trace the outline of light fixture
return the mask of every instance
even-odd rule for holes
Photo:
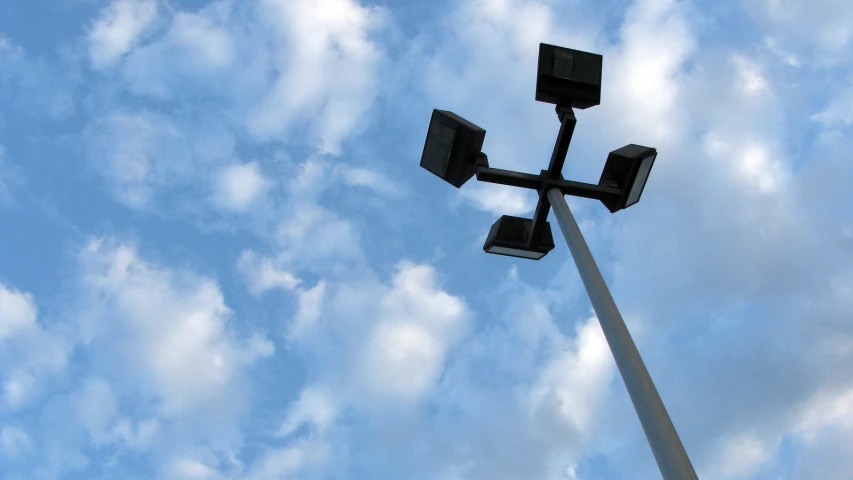
[[[601,55],[555,46],[544,43],[540,45],[535,100],[541,102],[566,105],[573,108],[584,109],[600,104],[601,79],[603,58]]]
[[[645,365],[565,198],[570,195],[601,200],[612,213],[638,203],[657,155],[655,148],[631,144],[609,153],[598,186],[563,179],[561,173],[577,120],[572,109],[583,109],[600,104],[602,59],[600,55],[540,43],[535,100],[553,104],[561,125],[548,168],[537,175],[491,168],[481,150],[486,131],[449,112],[434,110],[420,165],[458,188],[475,174],[478,181],[536,190],[539,199],[532,219],[502,215],[492,226],[482,249],[487,253],[528,259],[539,260],[555,247],[548,218],[552,208],[628,392],[664,480],[698,480],[696,473]]]
[[[535,260],[539,260],[554,248],[554,242],[549,222],[545,222],[543,229],[531,248],[527,248],[527,239],[531,232],[532,219],[504,215],[495,222],[490,230],[483,248],[484,252],[495,254]]]
[[[598,184],[603,187],[612,187],[619,188],[623,195],[618,199],[602,199],[603,204],[613,213],[619,210],[630,207],[638,202],[642,193],[657,155],[656,149],[633,144],[629,144],[609,154]]]
[[[481,152],[485,135],[485,130],[451,112],[435,109],[432,115],[421,159],[420,166],[431,172],[456,187],[460,187],[475,174],[478,165],[488,166],[488,161],[485,155]]]

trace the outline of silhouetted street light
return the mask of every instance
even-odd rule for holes
[[[503,216],[493,224],[483,248],[487,253],[539,260],[555,247],[547,217],[552,205],[557,219],[643,428],[664,480],[693,480],[697,476],[660,397],[564,197],[566,194],[599,200],[613,213],[636,204],[640,198],[657,155],[656,149],[630,144],[611,152],[606,161],[598,185],[564,180],[561,173],[576,122],[573,108],[585,109],[599,104],[603,56],[540,43],[535,97],[537,101],[555,104],[561,126],[548,168],[536,175],[491,168],[486,155],[481,151],[486,131],[449,111],[434,110],[421,160],[421,166],[458,188],[474,176],[480,181],[537,190],[539,199],[532,219]]]
[[[538,260],[555,247],[550,226],[546,221],[545,228],[540,234],[539,241],[528,247],[527,240],[532,224],[532,220],[523,218],[505,215],[495,222],[491,228],[483,249],[488,253]]]

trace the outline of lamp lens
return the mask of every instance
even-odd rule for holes
[[[638,202],[650,173],[650,170],[657,154],[655,153],[642,159],[638,172],[626,201],[626,207],[634,204]]]

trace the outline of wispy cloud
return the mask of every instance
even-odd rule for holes
[[[146,30],[157,19],[158,9],[158,0],[115,0],[102,10],[101,15],[92,27],[89,33],[89,50],[90,60],[94,68],[102,68],[111,66],[135,47]]]

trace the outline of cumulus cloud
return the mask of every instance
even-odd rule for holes
[[[94,68],[98,69],[110,66],[115,63],[135,46],[148,27],[156,20],[158,11],[157,0],[114,0],[111,4],[104,8],[89,32],[89,50],[90,60]]]
[[[363,377],[371,390],[381,397],[389,396],[405,402],[423,397],[435,383],[441,370],[447,350],[456,342],[464,326],[466,309],[461,300],[439,289],[435,280],[435,272],[430,266],[400,263],[390,289],[380,300],[380,321],[375,324],[365,345],[362,358],[364,371]]]
[[[748,12],[760,21],[772,33],[774,42],[783,44],[789,49],[801,51],[816,51],[817,55],[811,59],[821,63],[834,63],[850,59],[844,53],[853,40],[853,27],[849,27],[853,19],[853,9],[846,3],[829,0],[820,0],[807,7],[795,1],[785,0],[778,1],[770,0],[745,0],[743,4]]]
[[[261,455],[256,463],[243,478],[247,480],[254,479],[277,478],[286,478],[319,464],[323,464],[331,455],[330,447],[326,443],[315,440],[301,440],[285,447],[277,449],[268,449]]]
[[[326,2],[268,0],[251,4],[224,1],[214,2],[196,12],[176,12],[164,33],[128,55],[122,74],[132,90],[153,99],[191,98],[200,94],[213,98],[256,137],[265,140],[300,135],[307,127],[310,141],[321,153],[339,154],[341,142],[359,127],[358,119],[367,112],[377,94],[378,70],[383,59],[383,53],[374,38],[385,23],[383,12],[376,7],[365,7],[351,0],[337,0]]]
[[[330,163],[315,157],[310,157],[296,167],[286,187],[288,201],[277,223],[274,234],[277,248],[275,262],[283,268],[313,271],[323,271],[336,268],[343,263],[351,264],[361,262],[363,255],[360,233],[353,222],[335,210],[324,205],[324,195],[332,185],[333,169]]]
[[[215,480],[225,478],[219,471],[196,459],[183,457],[180,457],[173,460],[169,468],[169,478],[177,480]]]
[[[195,62],[201,63],[200,67],[207,69],[217,69],[231,66],[235,56],[235,50],[231,33],[222,25],[217,23],[216,19],[204,14],[177,12],[173,20],[171,34],[175,43],[184,49]]]
[[[464,302],[444,291],[437,283],[435,271],[429,266],[403,262],[397,266],[389,284],[379,283],[367,277],[353,282],[328,279],[302,294],[313,297],[303,302],[299,314],[289,333],[295,351],[312,361],[309,373],[317,381],[305,386],[292,404],[278,434],[290,439],[284,448],[270,450],[250,468],[250,475],[281,475],[307,471],[316,468],[326,471],[335,444],[337,421],[342,412],[355,410],[359,415],[393,411],[409,411],[425,400],[436,387],[450,351],[465,334],[468,312]],[[315,316],[310,335],[299,315]],[[304,303],[313,303],[323,297],[322,308],[306,307]],[[335,451],[334,458],[340,458],[342,452]],[[326,354],[335,351],[333,359]]]
[[[266,187],[259,170],[252,166],[234,169],[228,167],[234,156],[234,137],[218,123],[189,125],[180,118],[173,118],[151,111],[130,111],[118,110],[93,119],[84,131],[84,140],[90,168],[105,181],[110,192],[120,203],[135,209],[155,208],[168,199],[174,202],[182,199],[174,193],[184,188],[197,195],[203,182],[209,181],[211,171],[220,173],[214,179],[222,206],[227,208],[246,209]]]
[[[271,187],[271,183],[263,174],[257,162],[251,162],[244,164],[235,164],[224,167],[218,174],[217,183],[217,190],[215,201],[221,208],[239,212],[249,210]]]
[[[253,342],[235,338],[226,325],[232,312],[226,307],[218,286],[210,279],[179,271],[173,271],[147,262],[139,257],[134,247],[107,239],[97,239],[88,244],[81,254],[85,286],[92,297],[102,299],[97,303],[110,307],[91,312],[80,331],[87,343],[97,342],[139,374],[141,385],[160,402],[161,413],[168,416],[214,404],[228,398],[230,390],[242,367],[271,354],[273,349],[268,341],[261,339]]]
[[[321,153],[339,154],[341,142],[347,133],[357,126],[357,121],[367,110],[372,103],[378,83],[377,76],[382,53],[371,37],[374,31],[382,26],[383,18],[377,7],[365,7],[351,0],[336,0],[325,2],[267,0],[261,3],[262,11],[275,30],[275,42],[284,42],[285,48],[273,54],[273,61],[280,72],[265,97],[252,111],[247,120],[247,126],[262,139],[282,134],[294,122],[303,123],[301,116],[312,118]]]
[[[610,351],[602,332],[597,318],[593,317],[576,328],[576,335],[569,347],[551,360],[543,370],[539,380],[531,392],[531,403],[538,410],[538,414],[549,418],[548,423],[552,425],[556,421],[570,426],[579,432],[586,433],[593,429],[592,423],[597,413],[597,399],[604,395],[613,375],[614,365]]]
[[[37,315],[37,311],[31,295],[23,292],[9,289],[0,284],[0,340],[6,339],[19,332],[35,325]]]
[[[107,111],[86,130],[92,165],[124,204],[135,208],[148,207],[157,196],[176,193],[180,186],[193,188],[215,171],[216,205],[225,210],[248,211],[269,187],[262,173],[272,162],[264,158],[239,167],[233,164],[233,137],[261,143],[285,141],[303,143],[322,154],[339,154],[341,143],[361,131],[364,118],[378,93],[378,71],[385,57],[376,39],[386,21],[379,7],[364,7],[351,0],[336,0],[332,3],[267,1],[254,3],[216,1],[194,12],[177,10],[156,18],[156,2],[121,0],[106,8],[96,31],[105,30],[122,39],[97,57],[104,63],[122,58],[118,87],[149,101],[182,103],[204,98],[199,115],[155,114],[151,111]],[[383,196],[400,196],[403,192],[373,167],[341,165],[337,172],[347,185],[369,188]],[[144,32],[147,24],[161,20],[165,28],[153,33],[144,45],[133,46]],[[139,8],[135,23],[127,20]],[[183,210],[198,210],[191,205]]]
[[[530,212],[536,207],[537,195],[521,189],[489,184],[476,184],[461,191],[461,196],[471,201],[475,206],[484,211],[497,215],[519,215]]]
[[[306,387],[300,394],[299,398],[293,403],[286,419],[279,429],[278,434],[282,436],[287,436],[293,433],[301,426],[307,424],[317,431],[322,432],[331,425],[341,407],[335,399],[334,394],[320,387]]]
[[[149,202],[156,188],[175,180],[186,163],[185,157],[190,155],[181,133],[172,122],[158,115],[116,113],[90,127],[90,157],[97,172],[108,180],[115,194],[121,202],[136,208],[141,208]]]
[[[405,191],[392,180],[380,172],[368,168],[360,167],[355,167],[344,164],[336,164],[335,171],[342,177],[345,184],[353,186],[364,187],[369,189],[381,195],[389,197],[399,197],[405,194]]]
[[[299,291],[298,302],[298,309],[292,321],[288,327],[287,334],[289,338],[299,340],[300,338],[310,334],[316,325],[322,313],[323,303],[326,298],[326,281],[320,281],[314,286],[308,289]]]
[[[274,288],[280,288],[286,291],[294,290],[299,284],[300,280],[289,272],[278,269],[271,258],[258,256],[254,251],[244,251],[238,260],[238,269],[245,279],[248,285],[249,291],[255,295],[260,295]]]
[[[0,375],[2,375],[2,400],[6,408],[17,409],[25,406],[39,392],[39,383],[44,377],[57,373],[65,367],[70,348],[69,343],[64,336],[44,326],[38,320],[38,311],[32,296],[28,293],[6,287],[0,283]]]
[[[300,312],[289,332],[306,355],[321,354],[329,341],[339,349],[339,360],[325,366],[328,370],[322,372],[327,383],[319,386],[335,389],[337,401],[370,408],[382,405],[404,405],[418,402],[435,386],[449,350],[465,331],[467,309],[462,301],[440,289],[436,283],[434,270],[428,266],[404,262],[398,265],[390,286],[367,283],[360,286],[348,283],[324,284],[304,293],[313,297],[302,301]],[[311,323],[322,322],[311,336],[306,335],[306,315],[312,315]],[[322,310],[309,304],[322,294],[326,297]]]

